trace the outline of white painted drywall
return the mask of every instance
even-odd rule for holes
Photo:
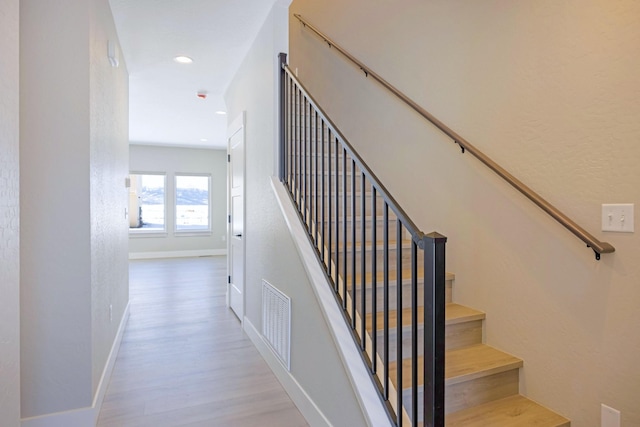
[[[141,145],[130,145],[130,172],[162,172],[167,174],[166,188],[167,214],[166,220],[167,234],[163,237],[143,237],[136,235],[130,237],[129,249],[132,255],[139,253],[151,253],[197,251],[222,251],[226,250],[226,217],[226,191],[227,171],[226,150],[219,150],[188,148],[181,148]],[[180,173],[206,173],[211,175],[211,233],[198,236],[176,236],[174,232],[175,222],[175,212],[173,208],[175,199],[175,175]]]
[[[19,0],[7,0],[0,4],[0,87],[0,219],[0,296],[0,373],[0,419],[5,427],[16,427],[20,425],[20,350],[19,253],[19,73]]]
[[[123,184],[127,169],[127,75],[124,62],[119,69],[111,69],[106,56],[107,37],[116,37],[107,0],[47,2],[27,0],[20,2],[20,70],[21,322],[21,393],[22,417],[27,418],[92,407],[98,380],[103,370],[128,299],[127,248],[127,223],[123,215],[128,198]],[[108,305],[113,303],[113,321],[109,322]]]
[[[89,184],[89,37],[89,3],[76,0],[55,3],[27,0],[20,4],[20,95],[21,285],[22,416],[27,417],[90,406],[91,402],[91,258]]]
[[[224,95],[230,120],[246,110],[246,167],[245,206],[246,272],[245,277],[246,302],[245,315],[257,329],[261,329],[261,280],[265,279],[292,298],[292,329],[291,374],[328,420],[335,426],[353,426],[366,425],[328,330],[279,208],[268,178],[275,173],[274,157],[276,114],[274,100],[277,94],[275,84],[278,52],[287,50],[286,33],[282,27],[286,22],[286,8],[276,4]],[[275,365],[274,369],[283,369]]]
[[[95,395],[128,302],[128,221],[124,213],[128,205],[129,192],[125,185],[125,179],[128,175],[129,150],[128,143],[128,85],[129,81],[126,64],[123,57],[119,57],[119,67],[112,67],[106,53],[108,41],[117,46],[116,53],[121,52],[108,0],[92,0],[90,19],[90,140],[89,166],[90,170],[91,276],[92,328],[92,395]]]
[[[613,244],[617,251],[598,262],[584,244],[470,156],[461,154],[459,148],[352,66],[291,16],[290,23],[290,62],[309,89],[424,232],[438,231],[448,236],[448,269],[456,273],[454,300],[487,311],[486,342],[525,359],[520,391],[572,419],[572,426],[597,427],[601,402],[622,411],[622,425],[640,425],[640,372],[637,367],[640,344],[636,326],[640,321],[640,243],[638,235],[600,232],[600,203],[640,203],[640,120],[640,81],[636,76],[640,65],[640,3],[630,0],[611,2],[588,0],[577,3],[529,1],[421,1],[391,2],[294,0],[290,12],[301,14],[341,45],[595,235]]]

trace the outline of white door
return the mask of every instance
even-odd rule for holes
[[[229,193],[228,210],[228,275],[227,303],[242,322],[244,313],[244,175],[244,113],[229,127],[228,150],[229,157],[228,180]]]

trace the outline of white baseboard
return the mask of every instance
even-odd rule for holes
[[[262,336],[249,319],[245,316],[243,324],[244,330],[256,347],[296,406],[309,424],[311,426],[324,426],[331,427],[332,425],[315,403],[289,371],[287,371],[275,355]]]
[[[106,363],[91,407],[84,408],[22,419],[21,422],[21,427],[88,427],[96,425],[103,401],[109,382],[121,343],[123,334],[129,317],[129,304],[127,304]]]
[[[21,420],[21,427],[86,427],[95,426],[95,417],[93,408],[87,407],[87,408],[50,414],[24,419]]]
[[[207,249],[205,250],[195,250],[173,251],[138,252],[129,252],[129,260],[144,259],[174,258],[189,257],[218,256],[227,254],[227,249]]]
[[[96,425],[100,412],[113,370],[114,365],[119,351],[122,339],[130,314],[130,303],[128,302],[120,322],[117,333],[108,357],[107,362],[103,370],[92,405],[94,412],[94,421],[93,425]]]

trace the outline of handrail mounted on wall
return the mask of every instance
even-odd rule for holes
[[[511,185],[566,228],[594,251],[596,259],[600,259],[601,254],[614,252],[615,248],[610,244],[599,240],[584,229],[562,212],[510,173],[465,139],[388,82],[311,24],[299,14],[293,15],[306,27],[323,39],[329,47],[334,48],[360,69],[366,76],[374,79],[435,126],[459,145],[463,153],[467,151],[479,160]]]

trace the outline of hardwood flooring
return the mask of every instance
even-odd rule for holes
[[[130,316],[98,420],[98,427],[243,426],[264,426],[295,427],[308,425],[249,339],[242,330],[238,320],[225,304],[226,280],[226,257],[203,257],[193,258],[130,261]]]

